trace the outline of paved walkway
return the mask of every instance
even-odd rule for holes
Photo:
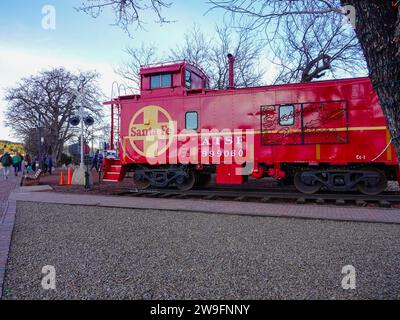
[[[361,208],[311,205],[281,204],[268,204],[235,202],[223,201],[189,200],[159,199],[127,197],[69,194],[50,192],[31,193],[25,192],[13,192],[10,197],[12,200],[60,204],[81,205],[122,208],[147,209],[212,213],[251,216],[261,216],[328,220],[341,221],[368,222],[389,223],[400,224],[400,209],[369,208]]]
[[[2,295],[3,282],[5,271],[11,239],[12,232],[14,224],[16,209],[16,204],[15,200],[8,199],[10,194],[16,187],[20,181],[20,177],[15,177],[10,174],[9,180],[5,180],[1,174],[0,177],[0,299]]]

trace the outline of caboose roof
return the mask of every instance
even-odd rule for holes
[[[236,93],[237,94],[254,92],[274,90],[274,91],[287,90],[293,89],[294,90],[298,90],[315,88],[316,89],[321,87],[330,86],[337,86],[349,84],[353,84],[369,82],[370,83],[369,77],[358,77],[354,78],[335,79],[315,81],[306,83],[297,83],[273,85],[260,86],[243,88],[225,89],[208,89],[200,92],[195,90],[194,94],[211,95],[220,95]],[[122,96],[110,101],[103,103],[104,105],[117,103],[121,100],[140,99],[142,95],[138,94],[139,95]]]
[[[141,66],[140,71],[140,75],[145,75],[159,73],[177,72],[187,63],[184,61],[175,61],[173,62],[164,63],[158,64]]]
[[[164,63],[144,65],[140,67],[140,75],[147,75],[161,73],[169,73],[178,72],[183,68],[187,68],[196,73],[207,78],[208,80],[208,77],[204,70],[203,70],[198,66],[192,64],[185,60],[177,60],[179,61],[166,62]]]

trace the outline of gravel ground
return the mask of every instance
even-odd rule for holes
[[[250,299],[400,299],[400,225],[394,225],[219,215],[158,211],[150,211],[70,206],[30,203],[18,203],[16,222],[6,274],[3,298],[10,299]],[[353,264],[357,272],[357,290],[347,291],[341,289],[342,266]],[[54,265],[57,273],[56,291],[46,291],[41,288],[41,270],[44,265]]]

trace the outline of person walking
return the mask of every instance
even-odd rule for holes
[[[26,154],[24,159],[25,161],[25,168],[27,173],[29,174],[33,171],[32,168],[32,160],[29,154]]]
[[[3,171],[4,173],[4,168],[2,162],[1,162],[3,154],[0,156],[0,174],[4,174]]]
[[[47,170],[51,176],[52,173],[53,163],[52,157],[50,154],[47,158],[46,162],[47,166]]]
[[[22,172],[22,168],[23,160],[24,159],[22,155],[20,154],[22,153],[17,152],[17,156],[19,156],[20,160],[18,164],[18,172]]]
[[[11,164],[12,166],[12,159],[9,153],[7,152],[6,151],[0,159],[0,163],[1,162],[3,168],[3,172],[4,180],[7,180],[9,175],[10,169]]]
[[[12,158],[12,164],[14,168],[14,170],[15,176],[19,176],[18,175],[20,164],[22,160],[18,153],[16,152],[14,156]]]
[[[37,166],[38,158],[39,157],[35,156],[32,162],[32,171],[35,172],[37,168],[36,168]]]
[[[45,154],[42,158],[42,161],[41,159],[43,173],[46,174],[48,170],[48,166],[47,157]]]
[[[97,173],[99,170],[99,150],[97,149],[94,156],[92,160],[92,165],[90,170],[93,170],[93,168],[96,168]]]

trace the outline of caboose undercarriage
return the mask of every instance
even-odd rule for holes
[[[150,187],[161,188],[165,188],[172,185],[176,186],[179,190],[185,191],[189,190],[195,186],[196,182],[198,183],[201,179],[200,178],[201,176],[205,176],[205,174],[197,174],[192,168],[182,165],[177,165],[169,166],[165,165],[154,168],[143,166],[137,166],[134,171],[134,183],[138,188],[143,189]],[[211,180],[211,174],[210,177]]]
[[[387,179],[384,172],[372,167],[364,167],[366,168],[358,169],[342,168],[322,170],[308,170],[296,173],[294,177],[294,184],[298,191],[308,194],[312,194],[324,189],[334,192],[338,192],[359,191],[367,195],[375,195],[384,191],[387,187]]]
[[[358,191],[367,195],[376,195],[386,190],[388,184],[388,180],[395,180],[397,176],[395,167],[386,166],[382,164],[357,164],[346,166],[337,166],[321,165],[312,169],[305,164],[282,164],[281,178],[276,179],[283,185],[294,185],[298,191],[307,194],[313,194],[321,191],[340,192],[345,192]],[[194,187],[205,187],[212,181],[212,175],[216,173],[216,166],[174,165],[151,166],[145,165],[131,165],[126,168],[126,172],[133,172],[133,184],[139,189],[176,187],[180,190],[185,191],[192,189]],[[257,171],[257,173],[253,174],[253,178],[260,179],[268,177],[271,170],[268,166],[260,165],[259,167],[262,172]],[[243,182],[246,182],[249,176],[243,176]]]

